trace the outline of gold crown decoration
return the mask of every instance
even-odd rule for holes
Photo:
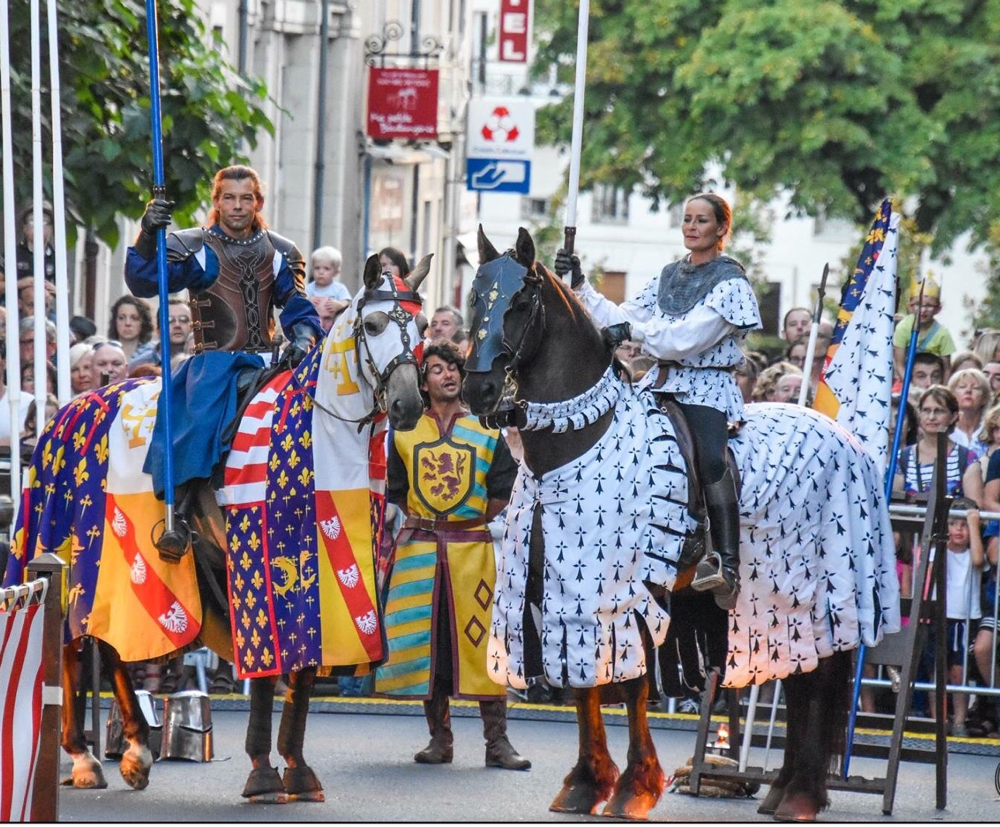
[[[909,299],[915,299],[919,298],[922,284],[924,286],[924,298],[929,299],[940,300],[941,290],[940,284],[935,280],[933,271],[928,271],[923,280],[915,279],[911,282],[909,292]]]

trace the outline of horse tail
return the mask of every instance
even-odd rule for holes
[[[826,680],[824,686],[825,701],[824,706],[828,713],[824,720],[826,730],[822,735],[823,742],[829,746],[830,771],[839,771],[840,763],[846,749],[846,734],[851,702],[853,697],[853,659],[851,651],[839,651],[820,661],[821,666],[828,660]]]

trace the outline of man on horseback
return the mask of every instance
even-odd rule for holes
[[[491,681],[487,671],[486,647],[489,636],[496,573],[493,543],[487,524],[507,505],[517,468],[499,431],[486,428],[463,406],[461,392],[465,359],[456,344],[441,338],[424,348],[421,389],[430,404],[413,432],[396,431],[389,445],[387,498],[408,514],[394,549],[395,558],[389,575],[385,625],[389,647],[388,662],[376,673],[376,691],[393,697],[422,697],[432,741],[413,757],[418,764],[452,763],[453,741],[449,710],[449,696],[478,700],[486,739],[485,766],[516,770],[530,769],[530,761],[519,755],[506,736],[506,688]]]
[[[264,202],[260,178],[254,169],[239,165],[222,168],[215,176],[208,225],[172,232],[167,237],[168,291],[189,290],[196,354],[172,373],[175,461],[175,486],[179,487],[178,511],[184,513],[191,489],[181,487],[194,480],[211,478],[218,488],[221,459],[233,436],[225,431],[237,412],[238,390],[252,386],[278,346],[274,334],[273,308],[281,308],[280,325],[290,341],[279,367],[294,369],[323,334],[319,318],[304,292],[305,267],[302,255],[293,242],[269,230],[261,212]],[[170,224],[173,203],[157,197],[148,203],[135,243],[126,253],[125,280],[132,293],[141,297],[157,296],[156,233]],[[157,496],[163,498],[163,421],[159,410],[144,470],[152,475]]]
[[[686,418],[695,441],[697,470],[703,486],[714,553],[700,563],[692,585],[697,590],[711,590],[722,608],[733,608],[739,588],[739,506],[735,481],[726,461],[728,424],[743,421],[743,399],[732,372],[745,361],[739,344],[750,330],[761,327],[759,308],[741,263],[721,253],[731,225],[731,209],[725,200],[714,194],[700,194],[687,200],[683,218],[684,246],[690,251],[685,259],[666,265],[658,278],[653,279],[635,300],[616,305],[598,293],[583,275],[579,258],[560,249],[555,257],[555,272],[562,277],[572,272],[571,285],[599,326],[607,326],[613,339],[640,342],[643,351],[659,361],[643,378],[643,387],[674,396]]]

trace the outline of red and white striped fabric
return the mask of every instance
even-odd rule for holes
[[[0,822],[23,821],[30,819],[35,767],[38,755],[42,708],[44,596],[47,584],[42,584],[28,606],[0,612],[0,736]],[[9,595],[10,589],[0,595]],[[34,589],[36,584],[27,584]]]
[[[265,496],[267,465],[275,401],[288,379],[288,374],[283,372],[262,388],[247,407],[243,415],[226,464],[223,487],[215,493],[219,507],[263,503]]]

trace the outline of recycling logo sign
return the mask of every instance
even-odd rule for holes
[[[532,103],[523,99],[480,98],[470,101],[469,108],[467,144],[467,189],[481,191],[512,192],[527,194],[530,190],[530,160],[534,145],[535,112]]]

